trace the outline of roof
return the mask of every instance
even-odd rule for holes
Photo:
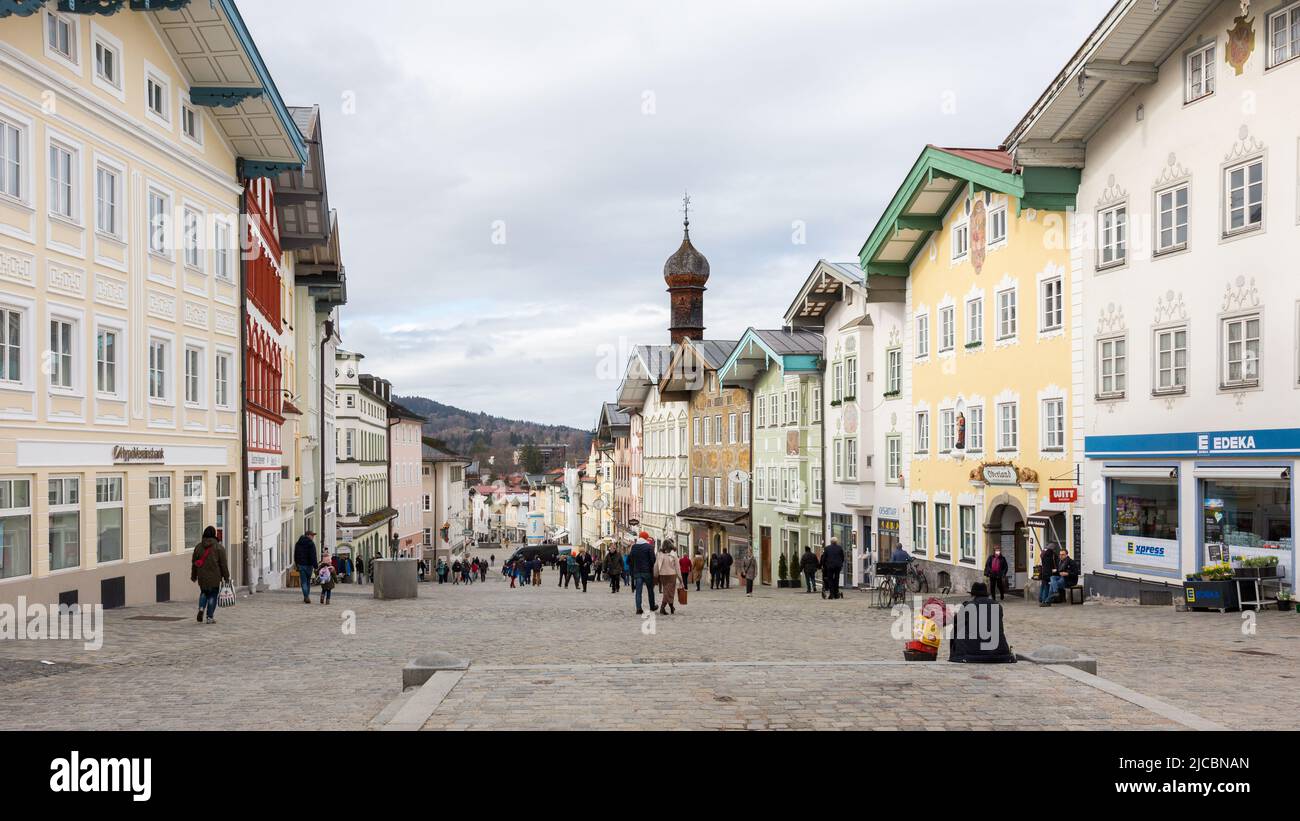
[[[1013,171],[1013,163],[1010,153],[1000,148],[996,149],[963,148],[949,147],[936,147],[940,151],[987,166],[997,171],[1008,172]]]
[[[808,329],[757,330],[749,328],[719,373],[723,384],[730,387],[752,387],[757,376],[775,365],[788,372],[820,371],[825,343],[822,333]]]
[[[787,325],[819,328],[823,326],[825,316],[831,306],[844,298],[845,287],[862,289],[865,284],[865,276],[858,262],[833,263],[820,259],[804,282],[785,314],[784,320]]]
[[[617,403],[607,402],[602,404],[593,440],[593,445],[598,441],[612,442],[614,435],[630,428],[630,415],[618,407]]]
[[[754,334],[760,339],[771,352],[781,355],[792,354],[822,354],[824,346],[824,336],[820,333],[808,330],[780,329],[782,330],[755,330]]]
[[[690,340],[689,344],[698,352],[710,368],[717,369],[724,363],[736,346],[737,340],[722,341],[710,340]]]
[[[737,524],[748,518],[749,514],[748,510],[736,510],[697,506],[693,506],[680,511],[677,516],[686,520],[710,522],[726,524]]]
[[[736,341],[717,341],[684,339],[675,349],[675,354],[671,363],[659,380],[658,387],[665,401],[679,401],[688,399],[687,394],[704,389],[706,385],[704,374],[718,370],[736,346]]]
[[[670,364],[676,347],[672,345],[636,345],[630,354],[623,381],[620,385],[616,404],[622,409],[639,409],[648,395],[651,388],[658,383],[663,373]]]
[[[1180,0],[1176,2],[1154,3],[1143,0],[1118,0],[1005,139],[1003,147],[1013,149],[1019,166],[1083,167],[1086,142],[1138,86],[1155,82],[1159,69],[1199,27],[1207,14],[1219,5],[1219,0]]]
[[[420,415],[400,404],[389,400],[388,404],[390,415],[410,420],[422,422],[427,421],[425,417]]]
[[[459,463],[467,466],[471,464],[467,458],[446,449],[430,444],[430,440],[426,437],[422,437],[422,461],[437,462],[448,462]]]

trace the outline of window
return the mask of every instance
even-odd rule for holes
[[[738,423],[738,415],[732,412],[728,417],[729,444],[736,444],[739,438]]]
[[[956,431],[955,418],[955,410],[951,409],[944,409],[940,411],[940,453],[950,453],[955,447]]]
[[[912,549],[913,553],[924,555],[928,549],[927,522],[927,505],[922,502],[912,502]]]
[[[345,431],[345,456],[348,460],[354,458],[355,452],[355,431],[350,429]]]
[[[1229,168],[1225,172],[1225,236],[1240,232],[1258,229],[1263,225],[1263,158],[1258,158]]]
[[[184,250],[184,262],[186,266],[193,268],[201,268],[200,244],[199,236],[201,220],[198,214],[187,207],[183,210]]]
[[[902,350],[897,348],[887,351],[887,395],[896,395],[901,394],[902,356]]]
[[[1300,3],[1294,3],[1271,15],[1268,20],[1269,46],[1269,68],[1300,56]]]
[[[1260,317],[1256,314],[1226,319],[1223,322],[1223,364],[1222,369],[1223,387],[1255,386],[1258,382],[1261,351],[1260,344]]]
[[[714,505],[721,506],[723,505],[721,478],[719,477],[714,477],[713,482],[713,495]]]
[[[198,144],[202,145],[202,131],[201,120],[196,109],[188,105],[182,103],[181,108],[181,124],[183,136]]]
[[[1160,329],[1155,332],[1156,369],[1155,382],[1155,389],[1157,393],[1170,392],[1184,393],[1187,383],[1187,327],[1181,327]]]
[[[738,483],[730,480],[728,480],[727,487],[727,507],[736,507],[736,492]]]
[[[949,504],[943,503],[935,503],[935,513],[936,537],[936,556],[946,558],[951,557],[951,508]]]
[[[203,475],[185,475],[183,482],[184,507],[183,511],[184,541],[185,547],[194,547],[200,543],[205,525],[203,521],[204,479]]]
[[[976,558],[976,550],[975,509],[971,506],[959,506],[960,545],[960,559],[965,562],[974,562]]]
[[[998,313],[998,340],[1014,338],[1017,333],[1017,317],[1016,292],[1013,288],[997,293]]]
[[[46,16],[46,38],[47,52],[62,58],[67,61],[75,64],[77,60],[77,41],[75,25],[71,20],[59,14],[49,12]]]
[[[952,231],[952,259],[955,261],[965,258],[969,249],[969,228],[968,224],[964,222],[953,226]]]
[[[96,335],[96,390],[103,394],[117,394],[118,340],[118,331],[114,329],[99,328]]]
[[[1191,102],[1212,94],[1215,86],[1215,42],[1203,45],[1186,54],[1185,71],[1186,85],[1185,102]]]
[[[988,222],[989,226],[988,237],[989,235],[988,245],[994,245],[1005,241],[1007,236],[1007,209],[1004,207],[1000,207],[989,212]]]
[[[702,492],[701,488],[702,482],[701,477],[696,476],[693,481],[693,504],[702,504]]]
[[[838,402],[842,401],[844,397],[844,366],[842,362],[838,362],[834,364],[833,373],[833,399]]]
[[[68,219],[76,219],[76,199],[75,190],[76,162],[73,150],[57,143],[51,143],[49,147],[49,209],[51,213]]]
[[[32,530],[31,526],[32,506],[30,495],[30,479],[0,479],[0,580],[30,575],[32,571]]]
[[[743,444],[748,444],[751,440],[751,415],[749,411],[742,414],[741,421],[741,435]]]
[[[79,479],[75,477],[56,477],[48,480],[49,521],[49,563],[51,572],[80,566],[80,508]]]
[[[1122,264],[1126,261],[1127,247],[1127,206],[1121,205],[1101,211],[1098,216],[1099,239],[1098,244],[1098,267],[1103,268]]]
[[[939,309],[940,324],[939,352],[951,351],[955,344],[955,310],[953,306],[949,306]]]
[[[924,454],[929,452],[929,414],[925,411],[920,411],[916,415],[915,443],[916,441],[915,452],[919,454]]]
[[[25,137],[23,129],[6,121],[0,120],[0,193],[16,199],[22,199],[24,195],[23,186],[23,148]]]
[[[1098,340],[1098,382],[1097,389],[1099,398],[1115,398],[1124,396],[1126,389],[1126,340],[1122,337]]]
[[[927,358],[929,349],[928,328],[928,315],[923,314],[916,317],[916,358]]]
[[[901,467],[902,455],[901,438],[897,436],[890,436],[886,438],[887,462],[886,482],[892,484],[897,484],[901,476]]]
[[[146,77],[146,104],[148,112],[163,120],[169,120],[167,101],[167,85],[163,80],[149,73]]]
[[[49,355],[50,383],[53,388],[73,389],[73,371],[74,327],[72,322],[60,319],[51,319],[50,324],[50,342]]]
[[[124,520],[123,477],[101,477],[96,479],[96,527],[97,563],[120,561],[123,557],[123,524]]]
[[[231,408],[230,390],[231,370],[232,358],[230,354],[224,353],[218,353],[215,358],[214,403],[219,408]]]
[[[23,312],[9,308],[0,307],[0,381],[19,383],[22,379]]]
[[[1189,185],[1183,184],[1157,193],[1157,220],[1156,253],[1165,253],[1180,250],[1186,247],[1188,238],[1189,193]]]
[[[1045,332],[1063,329],[1063,284],[1061,278],[1057,277],[1043,281],[1040,287],[1042,300],[1041,331]]]
[[[703,485],[703,505],[707,506],[711,506],[712,487],[712,483],[708,478],[704,478],[702,483]]]
[[[1149,479],[1133,480],[1109,479],[1109,498],[1111,533],[1116,536],[1137,537],[1146,539],[1177,540],[1179,527],[1178,488],[1175,480],[1155,480]],[[1127,561],[1141,563],[1142,559],[1135,555]],[[1111,561],[1125,561],[1120,556],[1110,555]]]
[[[117,89],[121,88],[120,50],[97,36],[94,42],[95,75],[97,79],[110,86]]]
[[[789,501],[792,497],[791,474],[789,469],[780,470],[782,482],[780,501]]]
[[[168,553],[171,549],[171,476],[149,476],[149,546],[151,554]]]
[[[846,400],[854,400],[857,398],[858,386],[858,359],[855,357],[851,357],[846,360],[845,368],[846,370]],[[797,408],[799,395],[795,393],[796,406]]]
[[[1018,449],[1018,418],[1017,405],[1013,403],[1002,403],[997,406],[998,424],[998,451],[1013,451]]]
[[[155,338],[149,341],[148,386],[149,398],[153,400],[166,401],[170,396],[168,359],[171,347],[167,341]]]
[[[1064,436],[1065,431],[1064,418],[1064,400],[1059,398],[1053,398],[1042,401],[1042,445],[1044,450],[1051,451],[1060,451],[1064,450],[1065,441]]]
[[[824,484],[824,479],[823,472],[819,469],[813,469],[812,482],[813,495],[812,502],[819,503],[823,500]]]
[[[974,347],[982,344],[983,309],[982,304],[982,298],[976,298],[967,302],[967,339],[966,343],[968,347]]]
[[[99,232],[117,237],[121,235],[120,225],[121,179],[119,172],[101,165],[96,168],[96,228]]]
[[[756,478],[755,499],[766,499],[767,488],[766,475],[766,468],[759,467],[756,472]]]
[[[844,440],[838,439],[834,441],[833,468],[833,474],[836,481],[842,481],[844,477]]]
[[[345,485],[345,514],[350,516],[355,515],[356,489],[355,483],[350,482]]]
[[[185,371],[184,375],[185,387],[185,403],[195,405],[202,403],[202,362],[203,354],[202,350],[188,345],[185,349]]]
[[[755,399],[756,413],[756,423],[757,427],[761,428],[766,426],[766,397],[760,396]],[[696,432],[695,443],[699,445],[698,426],[698,418],[696,421]]]
[[[170,255],[169,235],[170,231],[170,201],[167,196],[156,190],[150,189],[148,194],[149,212],[149,250],[154,253],[164,255]]]
[[[858,477],[858,440],[855,438],[846,439],[846,451],[845,455],[846,463],[846,477],[848,481],[856,481]]]
[[[223,222],[216,222],[214,226],[214,252],[215,274],[217,278],[229,282],[233,282],[232,255],[230,246],[231,238],[230,227]]]
[[[967,432],[967,451],[975,453],[984,452],[984,409],[982,405],[976,405],[968,408],[966,413],[968,421]]]

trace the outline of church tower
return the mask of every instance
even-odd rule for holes
[[[710,270],[708,261],[691,243],[689,235],[689,196],[684,196],[684,237],[681,246],[665,263],[664,276],[670,296],[671,314],[670,336],[673,345],[684,339],[700,340],[704,337],[703,301]]]

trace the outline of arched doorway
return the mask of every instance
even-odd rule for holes
[[[1004,556],[1010,560],[1013,573],[1007,584],[1013,590],[1023,590],[1030,577],[1032,562],[1028,553],[1025,511],[1020,502],[1007,494],[1001,494],[988,505],[989,514],[984,526],[986,537],[985,557],[992,555],[994,548],[1001,546]]]

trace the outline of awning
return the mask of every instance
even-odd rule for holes
[[[729,525],[738,525],[748,518],[748,511],[742,511],[705,507],[689,507],[676,514],[683,520]]]
[[[1283,481],[1291,478],[1290,469],[1284,466],[1237,466],[1215,466],[1195,466],[1194,471],[1194,476],[1199,479],[1229,480],[1234,479]]]
[[[1108,478],[1123,478],[1176,479],[1178,475],[1178,467],[1174,465],[1111,466],[1106,464],[1102,469],[1102,476]]]

